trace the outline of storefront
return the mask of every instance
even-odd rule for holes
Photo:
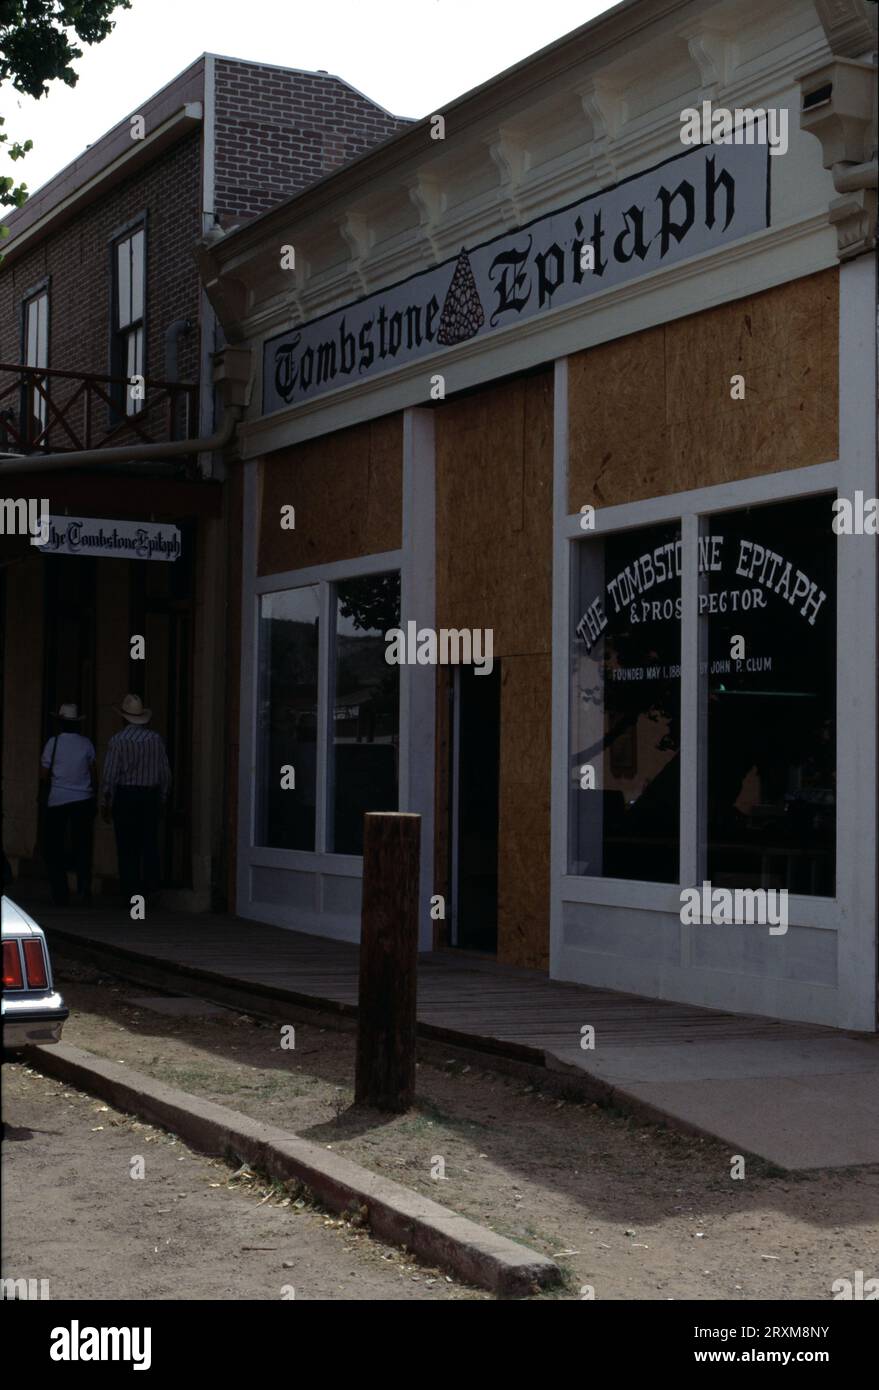
[[[422,947],[465,947],[563,979],[722,1008],[872,1031],[876,1025],[877,552],[875,529],[841,530],[834,501],[876,498],[875,172],[869,176],[873,34],[866,8],[853,0],[848,18],[800,0],[768,16],[734,0],[725,6],[624,4],[471,94],[204,253],[203,278],[230,339],[250,344],[257,382],[242,439],[242,609],[237,901],[241,915],[343,939],[358,939],[362,812],[397,807],[423,815]],[[684,110],[735,111],[727,132],[693,145],[682,138]],[[295,244],[295,269],[284,269],[278,247]],[[693,916],[692,896],[708,902],[709,921]]]
[[[165,742],[173,772],[172,790],[162,819],[160,849],[166,904],[205,911],[213,901],[212,867],[218,839],[215,810],[222,790],[222,723],[216,706],[222,692],[221,665],[213,648],[221,635],[223,566],[221,488],[216,484],[163,477],[133,478],[120,473],[15,472],[15,461],[4,465],[4,491],[28,501],[45,519],[40,545],[25,533],[0,538],[0,634],[4,671],[2,741],[4,850],[20,880],[45,879],[44,833],[35,789],[41,751],[57,725],[53,716],[61,703],[76,702],[83,732],[94,742],[101,765],[109,740],[122,724],[116,708],[127,690],[141,696]],[[117,890],[117,859],[112,827],[96,820],[94,846],[94,892],[103,895]]]

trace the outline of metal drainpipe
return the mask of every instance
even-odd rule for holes
[[[877,173],[879,169],[878,162],[874,159],[858,165],[853,165],[842,162],[835,163],[832,167],[834,186],[838,192],[846,192],[855,191],[868,187],[877,188]]]
[[[178,361],[179,363],[178,345],[180,337],[191,332],[193,324],[190,318],[178,318],[166,328],[164,336],[165,356],[165,380],[171,382],[179,380]],[[172,397],[171,420],[171,436],[173,440],[180,437],[179,426],[180,409],[178,400]]]
[[[179,318],[169,325],[165,332],[165,380],[171,382],[178,381],[178,341],[181,336],[191,331],[193,326],[190,318]]]
[[[0,461],[0,474],[26,474],[75,468],[99,464],[151,462],[177,458],[221,449],[230,442],[243,415],[244,405],[226,406],[219,429],[210,437],[167,442],[153,445],[125,446],[12,459]]]

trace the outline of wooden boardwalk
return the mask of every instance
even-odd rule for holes
[[[419,1037],[490,1057],[498,1070],[540,1067],[547,1086],[573,1088],[583,1097],[611,1101],[619,1108],[719,1139],[734,1153],[755,1153],[789,1170],[879,1163],[879,1037],[846,1034],[832,1029],[727,1013],[551,980],[539,973],[500,965],[490,959],[446,951],[420,957],[418,981]],[[112,971],[172,993],[192,993],[238,1008],[296,1020],[295,1008],[356,1014],[358,987],[358,947],[233,917],[150,911],[149,922],[135,923],[108,909],[58,912],[33,903],[33,915],[46,926],[55,950],[76,942],[76,951]],[[595,1050],[580,1048],[582,1025],[595,1028]]]
[[[834,1034],[825,1028],[732,1014],[547,979],[543,973],[498,964],[490,959],[448,950],[421,956],[419,963],[418,1021],[423,1032],[542,1063],[546,1050],[568,1057],[579,1050],[581,1026],[591,1023],[605,1045],[650,1046],[738,1039],[803,1039]],[[87,913],[42,907],[34,913],[57,941],[67,937],[132,958],[181,971],[204,983],[235,983],[252,992],[314,1007],[320,1005],[354,1013],[358,1002],[358,946],[224,915],[194,915],[151,910],[148,922],[132,922],[102,908]]]

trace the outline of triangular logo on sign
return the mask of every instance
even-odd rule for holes
[[[445,346],[456,344],[473,337],[485,323],[485,316],[466,249],[463,248],[458,258],[450,285],[443,304],[437,335],[438,343]]]

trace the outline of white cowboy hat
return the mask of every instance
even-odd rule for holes
[[[71,703],[60,704],[57,712],[53,717],[73,722],[80,722],[84,720],[85,716],[79,714],[77,703]]]
[[[120,707],[113,706],[115,710],[130,723],[137,724],[145,724],[152,718],[152,710],[144,706],[140,697],[129,693],[123,699]]]

